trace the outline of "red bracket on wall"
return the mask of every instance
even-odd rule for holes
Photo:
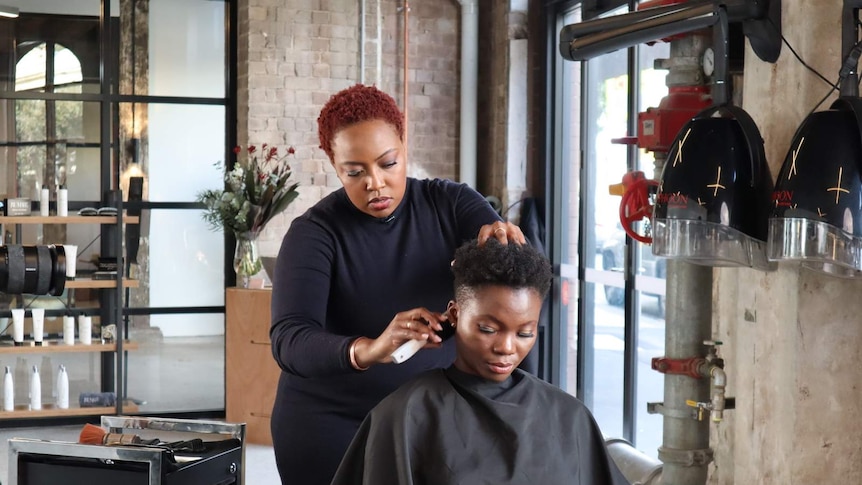
[[[686,375],[690,377],[698,379],[702,377],[698,370],[701,365],[705,363],[705,359],[698,357],[683,359],[673,359],[665,357],[654,357],[651,362],[652,369],[662,373],[669,374]]]

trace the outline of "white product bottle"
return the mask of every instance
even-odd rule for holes
[[[75,321],[74,317],[70,315],[63,316],[63,340],[66,345],[75,345]]]
[[[47,186],[43,185],[41,189],[40,202],[40,216],[49,216],[49,206],[50,198],[49,191]]]
[[[92,341],[92,317],[84,315],[79,315],[78,320],[78,328],[79,338],[80,342],[84,345],[91,345]]]
[[[64,185],[60,185],[57,191],[57,215],[63,217],[68,216],[68,191]]]
[[[37,366],[33,364],[30,380],[30,410],[42,410],[41,395],[41,381]]]
[[[6,365],[5,369],[4,386],[4,411],[14,411],[14,387],[12,373],[10,367]]]
[[[65,366],[61,364],[59,368],[55,390],[56,394],[56,404],[59,409],[69,409],[69,384],[68,375]]]

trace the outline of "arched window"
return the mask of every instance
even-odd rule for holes
[[[36,100],[15,100],[15,136],[17,149],[18,183],[19,193],[26,194],[44,184],[54,186],[65,183],[67,172],[75,169],[67,163],[66,144],[68,140],[82,139],[84,131],[84,116],[83,103],[74,101]],[[53,42],[26,42],[19,45],[17,51],[18,58],[15,68],[15,91],[70,93],[81,93],[83,77],[81,62],[74,52],[62,44]]]

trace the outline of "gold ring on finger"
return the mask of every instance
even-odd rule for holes
[[[495,229],[494,234],[496,234],[501,231],[502,231],[505,236],[505,229],[501,227],[497,227],[499,228]]]

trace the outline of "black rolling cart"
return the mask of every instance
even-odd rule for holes
[[[101,425],[111,436],[130,435],[146,440],[155,438],[166,443],[194,442],[194,446],[178,446],[135,444],[97,445],[15,438],[9,440],[9,480],[12,485],[54,485],[64,483],[77,483],[93,485],[244,485],[245,425],[211,421],[112,416],[102,416]]]

